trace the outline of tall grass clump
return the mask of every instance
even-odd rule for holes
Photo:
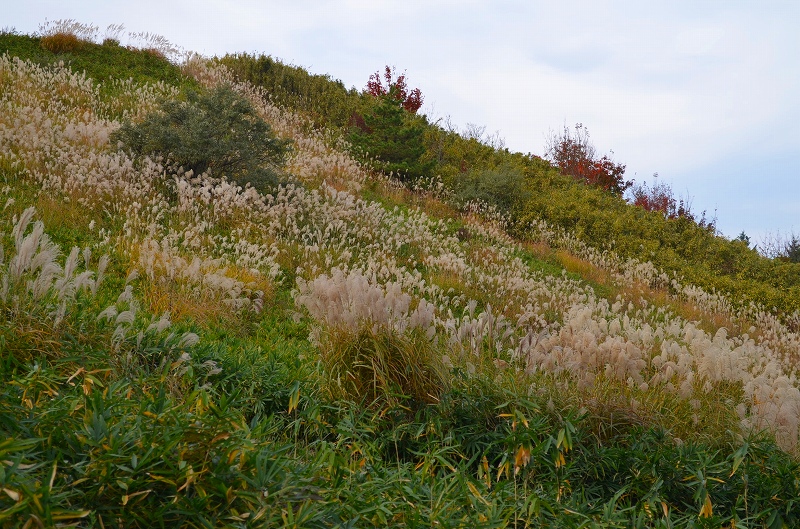
[[[422,299],[412,311],[410,296],[402,292],[398,284],[383,286],[371,283],[366,277],[356,272],[346,274],[336,268],[331,276],[322,275],[309,282],[298,278],[297,304],[305,308],[320,326],[312,330],[312,340],[317,344],[332,394],[338,397],[369,402],[379,399],[390,404],[410,400],[413,406],[437,401],[444,384],[441,363],[432,340],[435,334],[433,307]]]
[[[104,279],[109,260],[107,255],[99,259],[96,270],[88,269],[92,252],[75,247],[61,263],[61,249],[45,234],[43,222],[37,221],[31,225],[35,212],[34,208],[28,208],[16,220],[11,233],[13,249],[6,262],[2,245],[0,243],[0,311],[12,325],[3,329],[2,342],[7,351],[15,351],[28,358],[40,353],[57,357],[63,354],[54,338],[66,333],[67,320],[73,320],[69,311],[83,299],[93,297]]]
[[[39,32],[41,36],[40,45],[46,50],[56,54],[78,51],[82,49],[84,45],[93,41],[97,33],[98,27],[93,25],[80,23],[73,20],[63,20],[49,21],[39,26]]]

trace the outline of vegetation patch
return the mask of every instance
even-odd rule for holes
[[[142,51],[152,44],[169,58],[174,54],[156,36],[140,36],[145,48],[119,45],[120,31],[110,29],[102,46],[82,25],[66,28],[85,42],[81,48],[56,55],[40,46],[40,37],[0,36],[10,54],[0,57],[0,444],[0,527],[389,527],[795,527],[800,521],[798,503],[798,317],[791,314],[794,262],[761,258],[740,241],[721,241],[694,220],[634,205],[535,156],[509,152],[477,126],[463,132],[413,114],[421,97],[394,77],[372,76],[370,89],[360,93],[272,60],[235,57],[210,62],[195,57],[180,66]],[[351,116],[376,117],[382,104],[402,119],[381,133],[395,140],[409,125],[423,131],[398,163],[429,167],[414,179],[378,173],[389,156],[371,166],[341,139],[352,132]],[[255,75],[280,95],[283,106],[221,64],[242,75]],[[774,293],[783,305],[747,305],[741,300],[771,301]],[[268,172],[277,178],[262,186],[254,180]]]

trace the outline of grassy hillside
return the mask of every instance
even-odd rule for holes
[[[420,158],[433,164],[428,170],[430,175],[440,175],[444,183],[461,198],[479,198],[498,207],[507,217],[516,236],[523,239],[537,239],[538,233],[530,233],[531,223],[545,222],[554,229],[567,230],[592,247],[612,252],[622,258],[651,262],[664,271],[676,275],[708,291],[721,291],[738,306],[757,303],[786,315],[796,314],[800,309],[800,263],[763,257],[743,243],[726,239],[686,218],[670,219],[658,212],[648,212],[627,203],[621,198],[563,176],[548,163],[536,157],[489,146],[471,137],[464,137],[451,127],[423,120],[425,153]],[[376,99],[365,93],[358,94],[326,76],[313,76],[301,68],[286,65],[270,57],[236,54],[218,59],[240,78],[265,88],[274,100],[312,117],[315,123],[348,136],[354,115],[369,115]],[[491,183],[500,177],[505,185],[505,191],[494,189]],[[351,150],[358,157],[358,150]]]
[[[574,202],[578,221],[586,204],[620,214],[612,226],[620,232],[634,210],[602,192],[572,183],[539,158],[501,151],[428,124],[422,116],[403,117],[401,127],[423,131],[426,154],[442,175],[405,183],[371,170],[371,162],[356,160],[331,94],[353,103],[356,112],[369,112],[368,97],[273,64],[308,90],[276,87],[303,95],[294,100],[236,79],[236,67],[195,58],[178,67],[152,53],[87,42],[69,52],[46,51],[39,37],[2,34],[0,43],[0,120],[0,526],[413,527],[793,527],[800,519],[797,447],[800,407],[796,368],[800,346],[794,316],[741,303],[778,287],[757,278],[726,298],[645,259],[629,260],[621,237],[611,252],[578,223],[556,222],[543,197]],[[246,123],[285,155],[250,159],[237,127]],[[645,215],[635,221],[655,232],[640,244],[656,246],[658,220]],[[252,175],[268,168],[275,179],[252,186]],[[198,148],[214,129],[218,153]],[[169,121],[188,114],[198,118],[189,122]]]

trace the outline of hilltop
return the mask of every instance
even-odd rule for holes
[[[83,25],[64,24],[41,36],[0,34],[0,345],[3,381],[0,397],[0,523],[4,526],[364,527],[369,526],[530,527],[790,527],[800,519],[798,474],[800,278],[797,262],[764,258],[740,242],[726,240],[688,216],[673,217],[628,204],[617,191],[578,180],[536,155],[514,153],[428,121],[414,109],[414,95],[387,72],[385,90],[349,91],[339,82],[263,56],[191,57],[178,63],[162,39],[152,48],[126,48],[113,38],[97,44]]]

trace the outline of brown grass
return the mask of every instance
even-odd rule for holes
[[[74,35],[69,33],[60,32],[50,35],[41,38],[40,44],[44,49],[57,54],[76,51],[81,49],[86,42]]]
[[[59,199],[40,192],[34,205],[36,207],[37,215],[47,228],[53,229],[58,226],[59,227],[84,231],[88,231],[88,225],[93,220],[97,223],[101,223],[102,217],[95,208],[88,208],[80,204],[76,196],[65,199]]]
[[[198,291],[191,286],[157,274],[154,280],[146,280],[143,286],[144,300],[149,311],[154,314],[162,314],[168,310],[172,322],[192,321],[200,325],[217,324],[239,331],[243,320],[253,313],[245,309],[245,313],[238,313],[222,301],[224,297],[218,292],[207,290]],[[271,280],[265,276],[256,275],[248,270],[233,265],[227,267],[225,275],[242,282],[252,290],[263,292],[263,303],[267,304],[273,300],[275,288]],[[132,262],[137,262],[139,258],[135,255],[138,250],[134,248]]]
[[[585,280],[592,281],[599,284],[611,286],[613,283],[611,274],[607,270],[597,267],[588,261],[575,256],[563,250],[559,250],[555,252],[555,258],[566,271],[580,275]]]

